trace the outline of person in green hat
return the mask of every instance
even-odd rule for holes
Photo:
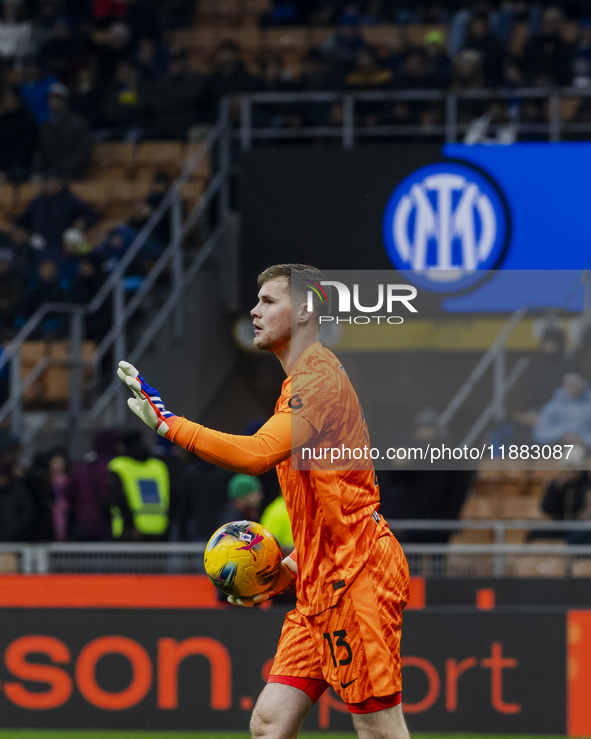
[[[220,527],[229,522],[237,520],[244,520],[259,521],[263,494],[261,483],[257,477],[244,474],[236,474],[229,480],[227,490],[228,500],[220,515],[218,523]]]

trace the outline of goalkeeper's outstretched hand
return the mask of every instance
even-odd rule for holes
[[[162,436],[166,436],[170,428],[168,423],[174,414],[166,410],[163,404],[158,391],[148,385],[135,367],[127,362],[121,360],[117,373],[118,377],[132,390],[133,396],[127,400],[129,407],[143,422]]]
[[[286,556],[283,560],[272,587],[268,590],[251,598],[237,598],[233,596],[228,596],[227,601],[234,605],[239,605],[247,607],[252,607],[267,601],[290,588],[295,582],[297,575],[297,564],[290,556]]]

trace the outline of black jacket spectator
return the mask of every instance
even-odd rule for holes
[[[92,254],[81,256],[78,266],[78,275],[73,282],[68,295],[68,301],[77,304],[88,305],[96,295],[105,281],[105,276],[100,258]],[[92,340],[100,340],[107,332],[111,325],[112,313],[111,309],[112,301],[107,299],[97,312],[85,316],[85,338]]]
[[[59,249],[61,245],[63,232],[73,226],[83,229],[92,225],[100,219],[100,215],[94,207],[76,197],[67,187],[61,178],[55,173],[48,173],[44,182],[41,194],[31,201],[24,212],[17,220],[18,225],[22,226],[32,233],[40,235],[45,241],[47,246],[54,249]]]
[[[566,85],[570,83],[572,74],[572,48],[561,38],[562,14],[559,8],[547,8],[544,13],[541,31],[527,41],[522,57],[522,64],[528,83],[536,85]]]
[[[26,179],[29,173],[34,152],[37,144],[38,130],[37,124],[33,116],[23,103],[16,89],[8,87],[0,100],[0,170],[6,178],[12,181],[20,182]]]
[[[39,265],[38,272],[38,278],[35,284],[29,288],[24,297],[22,309],[22,315],[27,319],[31,317],[39,307],[46,303],[59,303],[64,301],[66,296],[59,280],[59,271],[55,260],[48,258],[42,260]]]
[[[114,79],[108,84],[105,95],[103,111],[103,115],[106,125],[112,129],[112,136],[116,139],[122,139],[138,138],[140,131],[145,125],[150,100],[151,84],[141,77],[138,67],[129,61],[123,60],[117,66]]]
[[[98,129],[104,126],[103,114],[104,86],[99,76],[96,64],[91,64],[81,69],[76,75],[73,87],[72,105],[72,109],[86,120],[93,130]]]
[[[489,27],[488,15],[484,14],[477,14],[472,17],[467,32],[464,48],[473,50],[478,52],[481,58],[482,68],[486,85],[494,87],[499,86],[502,81],[503,62],[506,54],[503,44],[494,36]]]
[[[33,519],[33,503],[28,488],[19,478],[15,477],[12,470],[0,461],[0,541],[7,542],[15,542],[28,540],[28,531]]]
[[[80,179],[84,177],[92,155],[93,142],[92,133],[88,122],[81,116],[70,109],[67,99],[69,95],[68,89],[63,84],[56,84],[51,86],[48,99],[50,114],[50,119],[40,126],[39,146],[35,162],[39,170],[56,169],[61,171],[72,179]]]
[[[188,68],[186,51],[180,48],[172,49],[167,70],[167,74],[156,81],[152,90],[150,105],[151,125],[146,133],[146,138],[161,139],[186,139],[187,130],[190,126],[203,119],[203,112],[202,95],[203,85],[202,78]]]
[[[231,41],[227,41],[220,44],[217,50],[215,69],[206,81],[204,94],[207,104],[210,120],[215,121],[219,115],[219,104],[223,96],[241,92],[264,91],[264,84],[261,79],[256,77],[249,73],[240,57],[240,49],[237,44]]]
[[[24,297],[24,282],[21,276],[11,263],[11,252],[7,249],[0,249],[0,342],[11,339],[15,332],[15,321]]]

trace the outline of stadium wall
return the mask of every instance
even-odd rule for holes
[[[245,730],[251,709],[268,673],[285,611],[278,607],[254,610],[221,608],[208,584],[200,578],[165,576],[21,576],[16,590],[13,578],[0,578],[0,717],[5,728],[205,729]],[[591,610],[568,610],[560,606],[498,605],[505,600],[520,603],[520,598],[502,594],[504,581],[497,581],[492,599],[490,581],[479,589],[475,580],[471,590],[480,606],[468,605],[467,590],[462,597],[466,605],[429,605],[430,582],[416,581],[414,590],[419,594],[405,617],[403,645],[404,706],[411,730],[427,731],[567,734],[571,736],[591,736],[591,674]],[[349,730],[352,724],[344,705],[331,693],[325,694],[306,722],[309,729]],[[544,604],[548,582],[528,580],[524,591]],[[489,592],[488,599],[477,595],[482,589]]]

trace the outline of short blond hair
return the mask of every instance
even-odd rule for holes
[[[317,286],[324,277],[322,271],[314,266],[295,263],[284,263],[270,266],[258,275],[257,280],[257,285],[259,289],[266,283],[272,280],[282,278],[286,279],[288,292],[292,295],[296,295],[304,300],[307,298],[308,292],[312,292],[313,298],[313,305],[319,315],[328,313],[329,304],[323,304],[317,290],[311,290],[310,283]]]

